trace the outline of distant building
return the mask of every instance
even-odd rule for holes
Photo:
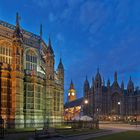
[[[76,91],[75,91],[73,82],[71,80],[70,88],[68,94],[68,102],[70,102],[76,100]]]
[[[130,76],[130,78],[127,85],[127,89],[124,89],[124,82],[122,81],[121,85],[118,84],[117,77],[117,72],[114,73],[114,81],[111,86],[110,81],[108,78],[107,85],[105,85],[104,81],[99,72],[99,70],[97,70],[97,75],[96,73],[95,80],[93,77],[91,87],[88,82],[87,77],[84,83],[84,94],[83,98],[80,99],[81,101],[80,103],[78,98],[77,99],[71,102],[67,102],[65,105],[65,111],[69,109],[72,105],[74,109],[75,107],[76,109],[76,105],[80,106],[80,112],[82,111],[84,115],[87,115],[93,117],[94,119],[107,120],[120,120],[131,121],[140,120],[140,93],[139,89],[134,90],[134,84],[131,78]],[[84,100],[88,100],[88,104],[86,105],[84,104]]]
[[[64,102],[63,104],[64,96],[64,69],[61,58],[56,72],[54,69],[55,57],[50,38],[49,39],[48,46],[42,38],[42,25],[40,28],[40,35],[36,35],[23,29],[20,27],[18,13],[16,19],[16,27],[6,22],[0,20],[0,116],[4,119],[6,127],[32,127],[43,126],[51,123],[52,125],[56,122],[62,123],[63,119],[63,111]]]
[[[76,99],[76,91],[75,91],[73,82],[71,80],[70,87],[68,93],[68,98],[67,102],[64,106],[64,120],[72,120],[76,118],[76,117],[80,117],[81,111],[81,107],[83,100],[83,98]]]

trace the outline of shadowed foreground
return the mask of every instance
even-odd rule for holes
[[[90,140],[133,140],[131,139],[135,140],[139,140],[140,138],[140,131],[126,131],[128,132],[123,132],[115,134],[108,135],[106,136],[102,136],[97,138],[87,139]]]

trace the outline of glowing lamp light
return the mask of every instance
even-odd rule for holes
[[[70,93],[68,93],[68,96],[70,96]]]
[[[88,104],[88,100],[85,100],[84,103],[87,104]]]
[[[118,102],[118,105],[120,105],[120,102]]]
[[[76,95],[74,94],[76,93],[72,92],[72,96]]]

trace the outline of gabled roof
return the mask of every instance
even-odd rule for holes
[[[70,102],[66,102],[64,106],[64,108],[70,108],[75,106],[79,106],[82,105],[83,99],[85,98],[82,97],[80,98]]]
[[[41,39],[40,38],[40,36],[26,30],[22,28],[21,29],[23,34],[27,35],[28,36],[37,40]],[[0,20],[0,25],[8,28],[12,30],[15,30],[16,28],[16,26],[4,21]]]
[[[116,88],[120,89],[120,87],[117,81],[114,81],[111,87],[112,89],[116,89]]]

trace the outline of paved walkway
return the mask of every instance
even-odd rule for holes
[[[107,124],[102,124],[104,123],[100,124],[100,128],[102,129],[111,130],[123,130],[121,131],[125,130],[123,131],[127,130],[125,131],[129,130],[140,131],[140,125],[136,125],[124,124],[109,124],[111,123]]]
[[[91,134],[89,134],[85,135],[87,134],[83,135],[73,136],[69,137],[59,138],[51,138],[48,140],[86,140],[92,138],[103,136],[108,135],[115,133],[118,133],[122,131],[104,131],[106,132],[102,132]]]
[[[99,133],[88,134],[73,136],[65,137],[61,138],[63,137],[50,138],[49,140],[86,140],[92,138],[108,135],[116,133],[123,132],[129,130],[140,131],[140,125],[139,125],[136,127],[135,125],[123,124],[100,124],[100,128],[103,129],[107,130],[111,130],[112,131],[97,132]],[[30,132],[26,133],[19,133],[6,135],[4,139],[2,140],[16,140],[14,139],[19,138],[19,140],[23,137],[27,138],[27,140],[35,140],[33,139],[34,133],[35,132]],[[48,139],[49,138],[45,139],[48,140]]]
[[[92,138],[103,136],[112,134],[117,133],[124,132],[129,130],[140,131],[140,125],[134,126],[136,125],[122,124],[100,124],[100,128],[103,129],[108,130],[112,130],[110,131],[103,132],[91,134],[86,135],[74,136],[62,138],[51,138],[48,140],[86,140]]]
[[[119,131],[114,132],[116,131],[111,132],[113,131],[108,131],[104,132],[101,132],[93,134],[90,134],[86,135],[88,134],[75,136],[63,137],[61,137],[47,138],[43,140],[85,140],[96,137],[107,135],[114,133],[118,133]],[[16,134],[10,134],[5,136],[3,140],[14,140],[18,138],[19,138],[19,140],[23,137],[26,137],[27,139],[28,140],[34,140],[33,136],[35,135],[32,133],[18,133]]]

